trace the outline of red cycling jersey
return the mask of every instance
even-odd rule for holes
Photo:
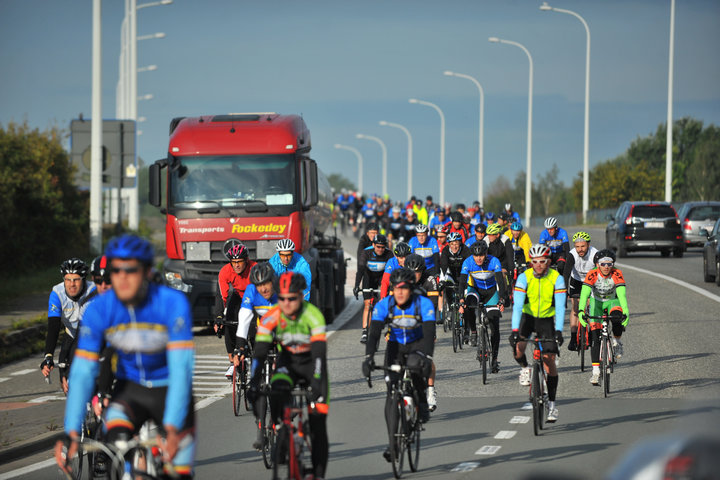
[[[248,260],[245,268],[241,274],[236,274],[233,269],[231,264],[229,263],[222,267],[218,275],[218,282],[224,305],[227,305],[229,286],[232,285],[234,291],[236,291],[241,298],[250,282],[249,276],[251,268],[257,263],[253,261]]]

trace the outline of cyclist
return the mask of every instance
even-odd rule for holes
[[[418,223],[428,225],[429,213],[424,207],[421,199],[416,199],[412,207],[417,217]]]
[[[567,292],[563,278],[557,271],[549,268],[551,253],[549,246],[538,244],[532,246],[529,253],[532,267],[518,276],[514,291],[514,305],[519,306],[513,309],[512,322],[512,331],[509,341],[514,353],[514,358],[521,367],[519,379],[521,385],[530,386],[530,370],[525,353],[528,340],[534,331],[538,338],[545,340],[554,338],[554,341],[546,341],[542,342],[543,361],[547,375],[547,385],[549,404],[547,422],[555,422],[558,418],[558,410],[556,406],[556,397],[558,382],[558,372],[555,358],[563,341],[562,333],[564,320],[566,293]]]
[[[404,231],[402,237],[400,237],[401,241],[409,242],[407,241],[415,235],[415,230],[416,226],[420,223],[417,218],[412,206],[406,209],[406,213],[404,227]]]
[[[387,296],[390,284],[390,274],[396,269],[404,266],[406,258],[412,251],[411,247],[405,242],[398,242],[393,251],[395,256],[386,263],[381,282],[381,298]]]
[[[520,216],[517,212],[513,211],[511,203],[507,203],[504,205],[505,213],[508,214],[511,218],[511,223],[518,222],[520,222]]]
[[[230,364],[225,374],[226,378],[232,380],[233,366],[233,353],[236,347],[237,325],[230,325],[224,326],[224,319],[235,319],[245,291],[250,282],[249,274],[255,262],[250,260],[247,247],[237,239],[231,239],[225,245],[225,255],[229,262],[221,268],[218,277],[218,292],[216,296],[214,330],[220,336],[225,332],[225,344]]]
[[[388,250],[388,240],[385,235],[379,234],[374,237],[372,246],[366,248],[361,254],[358,260],[358,264],[353,291],[354,296],[357,300],[362,285],[362,289],[379,289],[386,265],[389,260],[393,258],[392,252]],[[364,306],[363,310],[361,343],[365,343],[367,339],[368,318],[373,298],[378,296],[371,292],[363,292]]]
[[[462,243],[462,239],[458,233],[453,232],[448,234],[448,247],[444,249],[440,256],[440,261],[441,281],[445,282],[450,281],[453,283],[459,280],[463,262],[471,255],[470,250],[466,245]]]
[[[488,253],[496,258],[500,261],[504,275],[508,275],[508,272],[512,272],[514,268],[514,250],[511,242],[506,236],[502,234],[501,226],[497,223],[487,226],[485,241],[488,245]]]
[[[253,327],[255,318],[260,319],[273,306],[277,304],[277,297],[272,284],[275,277],[275,271],[268,262],[259,262],[250,269],[249,279],[250,283],[244,293],[241,306],[237,315],[238,324],[236,333],[237,339],[237,347],[233,353],[233,361],[235,366],[239,366],[240,362],[246,351],[248,343],[252,343],[255,331]]]
[[[72,457],[78,446],[79,432],[94,385],[100,350],[105,340],[117,350],[116,384],[112,401],[105,412],[106,439],[110,442],[128,440],[149,418],[162,427],[166,437],[161,448],[167,460],[172,460],[175,473],[185,479],[191,478],[194,452],[194,411],[192,397],[192,382],[194,351],[190,305],[184,293],[149,282],[154,256],[152,244],[132,234],[111,239],[105,251],[108,260],[113,291],[99,297],[91,303],[85,313],[70,377],[71,388],[66,402],[65,421],[66,438],[57,442],[55,449],[56,462],[67,471],[62,452],[63,443],[68,445],[68,458]]]
[[[260,320],[256,336],[255,352],[252,364],[252,375],[248,397],[252,402],[255,415],[259,418],[258,402],[260,381],[264,362],[273,340],[273,334],[281,346],[275,372],[271,379],[271,390],[277,394],[270,397],[271,416],[276,425],[282,423],[283,407],[291,401],[291,388],[300,381],[304,381],[310,388],[311,409],[309,419],[312,450],[313,475],[315,479],[324,478],[328,459],[329,445],[326,426],[329,403],[329,381],[327,367],[326,326],[324,317],[317,307],[304,300],[301,294],[306,288],[305,278],[297,273],[286,272],[277,278],[276,289],[279,303],[268,311]]]
[[[379,232],[379,228],[378,224],[374,222],[371,222],[366,225],[366,230],[359,240],[357,252],[356,256],[356,260],[359,261],[363,251],[372,245],[372,241]]]
[[[376,206],[372,198],[368,198],[365,202],[361,209],[361,215],[364,223],[367,224],[371,223],[375,223],[376,219]]]
[[[97,257],[91,262],[90,268],[90,272],[94,284],[98,294],[104,293],[110,290],[112,287],[110,279],[106,256],[102,255]]]
[[[615,259],[615,253],[607,248],[596,253],[594,257],[595,268],[588,273],[583,283],[579,303],[579,321],[585,327],[589,323],[584,319],[585,313],[595,316],[602,315],[606,308],[611,319],[613,336],[612,341],[616,359],[621,358],[624,352],[621,337],[629,321],[629,313],[626,295],[626,286],[622,271],[614,267]],[[590,321],[589,328],[591,335],[591,357],[593,368],[592,376],[590,380],[592,384],[598,385],[600,372],[599,365],[600,344],[599,339],[602,325],[596,321]]]
[[[410,239],[409,244],[413,253],[416,253],[425,259],[426,267],[428,271],[428,275],[437,275],[439,266],[439,248],[437,240],[433,237],[429,236],[429,229],[427,225],[421,224],[416,225],[416,236]]]
[[[475,243],[479,241],[483,241],[486,235],[486,228],[485,224],[481,223],[477,223],[474,227],[474,235],[466,240],[464,243],[468,248],[472,246]]]
[[[59,363],[67,365],[69,364],[78,330],[79,321],[88,305],[90,300],[94,295],[95,285],[87,282],[85,278],[89,270],[85,262],[78,258],[71,258],[61,263],[60,270],[63,280],[52,288],[49,298],[48,307],[48,329],[46,337],[44,358],[40,366],[43,375],[48,378],[54,367],[53,356],[62,327],[65,331],[59,354]],[[64,392],[68,393],[67,368],[63,366],[60,370],[61,385]]]
[[[470,224],[473,229],[476,225],[483,222],[483,217],[482,208],[479,202],[475,201],[471,209],[468,210],[471,216]]]
[[[448,228],[442,227],[436,231],[436,238],[438,245],[439,250],[441,254],[445,247],[447,247],[447,240]]]
[[[529,235],[523,231],[523,226],[521,222],[516,220],[511,225],[509,231],[505,232],[505,234],[511,242],[514,252],[515,266],[526,264],[530,261],[529,255],[529,251],[532,245],[532,242]]]
[[[310,301],[310,293],[312,281],[312,276],[309,264],[304,257],[295,251],[295,243],[290,239],[280,239],[276,245],[276,249],[277,253],[271,257],[268,261],[273,268],[277,277],[289,271],[296,272],[302,274],[306,281],[304,292],[304,300]]]
[[[435,213],[429,222],[429,228],[437,234],[441,229],[450,223],[446,216],[444,208],[438,207],[435,209]]]
[[[538,243],[547,245],[551,250],[551,265],[555,266],[560,275],[563,273],[569,251],[569,238],[567,232],[558,226],[558,220],[554,217],[547,217],[544,223],[545,230],[541,232]]]
[[[389,243],[392,244],[397,241],[403,235],[404,229],[404,220],[401,215],[401,209],[397,206],[393,206],[391,216],[386,218],[385,225],[385,231],[386,231]]]
[[[575,233],[572,238],[574,246],[567,257],[567,261],[563,274],[564,279],[568,288],[568,296],[571,302],[570,319],[570,338],[568,346],[569,350],[573,351],[577,350],[578,314],[579,297],[580,297],[583,282],[590,270],[595,268],[594,258],[598,250],[594,247],[590,245],[591,237],[587,232],[580,231]]]
[[[411,374],[413,385],[418,393],[419,420],[424,423],[429,420],[429,407],[427,402],[426,379],[431,373],[435,333],[435,311],[431,301],[414,290],[415,286],[415,272],[403,267],[393,271],[390,282],[393,288],[393,294],[381,300],[374,308],[370,331],[369,340],[366,344],[366,354],[362,366],[363,375],[368,378],[375,365],[374,360],[377,344],[385,324],[389,324],[390,334],[386,349],[384,364],[386,368],[394,364],[406,365]],[[387,370],[386,381],[388,387],[385,408],[385,417],[389,435],[393,436],[392,411],[396,406],[392,404],[391,385],[399,379],[399,373]],[[388,447],[383,454],[386,461],[391,461],[391,453]]]
[[[492,224],[497,222],[497,218],[494,212],[487,212],[485,215],[485,222],[486,226],[488,226]]]
[[[463,214],[459,211],[455,211],[450,214],[451,220],[451,224],[448,233],[452,232],[456,232],[460,234],[464,243],[467,240],[469,236],[468,232],[464,224],[464,219]]]
[[[470,248],[471,256],[464,261],[461,270],[460,283],[465,289],[465,298],[461,302],[466,328],[471,332],[470,339],[471,346],[477,347],[476,314],[474,310],[481,303],[485,305],[487,316],[491,326],[491,344],[493,351],[491,366],[492,373],[496,373],[500,370],[497,360],[500,339],[499,324],[501,313],[502,300],[506,295],[506,284],[499,260],[491,255],[486,242],[477,242]]]

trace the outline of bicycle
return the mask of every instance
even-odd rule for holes
[[[543,354],[542,342],[555,342],[555,339],[542,339],[534,338],[529,341],[534,342],[533,361],[531,374],[530,397],[530,401],[532,405],[533,415],[533,428],[535,436],[538,436],[543,427],[549,408],[549,400],[547,390],[547,378],[543,363],[542,352]]]
[[[249,387],[249,373],[251,368],[252,356],[252,349],[249,341],[244,355],[244,359],[239,366],[233,366],[232,383],[233,387],[232,392],[232,403],[234,416],[239,416],[241,412],[240,406],[244,403],[245,410],[250,411],[250,404],[246,394]],[[233,321],[224,321],[221,325],[237,326],[239,322]]]
[[[381,290],[377,288],[365,288],[360,290],[360,292],[365,293],[369,293],[372,295],[370,300],[371,300],[366,319],[366,324],[369,330],[372,320],[372,316],[375,305],[379,299],[379,295],[381,294]]]
[[[578,355],[580,356],[580,368],[581,372],[585,372],[585,352],[589,347],[588,336],[588,332],[587,327],[581,326],[583,325],[578,325],[577,338]]]
[[[488,364],[493,357],[491,338],[491,326],[487,317],[487,312],[484,304],[479,303],[476,309],[476,314],[478,329],[478,335],[477,358],[480,363],[482,372],[482,378],[483,384],[487,384],[487,376]]]
[[[276,432],[271,417],[270,410],[266,402],[262,418],[258,426],[262,431],[263,439],[262,450],[263,462],[267,470],[273,468],[274,460],[273,455],[276,444]],[[273,342],[263,365],[263,369],[261,381],[261,390],[269,390],[270,380],[274,371],[277,358],[277,346]]]
[[[611,322],[607,309],[604,309],[603,314],[598,316],[585,315],[585,318],[591,320],[601,320],[602,326],[600,336],[600,369],[601,373],[600,380],[603,386],[604,397],[607,397],[610,392],[610,376],[614,371],[614,366],[616,362],[615,352],[611,336],[611,329],[608,327]],[[627,317],[623,314],[621,320]]]
[[[461,305],[460,302],[461,296],[456,290],[453,302],[453,307],[451,310],[451,327],[453,351],[457,353],[458,347],[461,351],[463,349],[465,329],[464,322],[464,316],[460,313],[459,309]]]
[[[376,366],[372,370],[383,370],[387,376],[390,371],[400,373],[399,377],[391,386],[391,392],[392,404],[396,406],[392,411],[390,420],[393,433],[389,435],[389,447],[394,477],[398,479],[402,476],[405,449],[407,452],[408,462],[412,472],[416,472],[418,467],[420,448],[420,439],[421,433],[424,429],[420,420],[418,408],[419,402],[419,393],[414,389],[409,369],[402,365],[393,364],[388,367]],[[367,380],[369,388],[373,388],[371,378],[368,375]]]

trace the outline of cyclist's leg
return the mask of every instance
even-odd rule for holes
[[[473,335],[477,336],[476,313],[475,311],[478,304],[478,292],[474,289],[468,288],[465,297],[465,309],[464,313],[465,333],[469,332]]]
[[[282,421],[284,406],[289,403],[291,398],[291,391],[295,383],[295,380],[290,372],[289,367],[292,362],[290,353],[286,350],[282,350],[278,355],[277,366],[270,380],[272,395],[269,400],[271,412],[271,416],[275,424],[280,424]]]
[[[411,351],[407,356],[407,367],[410,371],[414,389],[418,394],[418,404],[421,422],[427,421],[429,414],[429,407],[427,399],[427,390],[426,392],[427,378],[431,375],[432,363],[423,353],[418,353],[419,344],[416,342],[408,345]]]
[[[598,320],[588,321],[588,329],[590,333],[591,354],[591,358],[593,369],[599,372],[600,360],[600,337],[602,325]],[[588,308],[587,310],[589,315],[594,316],[602,315],[603,311],[603,303],[595,300],[594,298],[590,297],[588,303]]]
[[[578,313],[579,311],[579,298],[582,282],[570,277],[569,282],[568,295],[570,299],[571,306],[570,311],[570,332],[571,334],[568,345],[569,350],[577,350]]]
[[[141,407],[138,402],[147,390],[132,382],[120,380],[116,384],[113,399],[104,413],[105,421],[103,425],[103,431],[104,437],[108,443],[114,443],[120,441],[128,441],[137,433],[140,428],[150,417],[149,411]]]
[[[501,313],[498,307],[499,298],[499,294],[496,289],[490,289],[485,297],[490,297],[488,298],[480,298],[486,304],[486,312],[490,327],[490,338],[492,350],[492,361],[496,363],[498,354],[500,341],[500,323]]]
[[[237,323],[238,313],[242,300],[239,294],[233,291],[229,296],[227,302],[227,306],[225,320],[229,322],[233,322]],[[225,325],[225,337],[224,337],[226,349],[231,364],[233,360],[232,356],[233,352],[236,347],[237,335],[237,325]]]
[[[399,373],[391,371],[388,371],[386,375],[386,381],[387,391],[385,407],[385,418],[389,437],[393,435],[395,431],[395,425],[393,425],[393,411],[396,407],[392,401],[392,386],[399,378]],[[397,343],[388,341],[386,346],[385,363],[384,362],[385,367],[389,367],[391,365],[404,363],[403,354],[404,346]]]
[[[319,393],[326,400],[321,404],[316,404],[316,409],[308,415],[310,430],[312,453],[312,461],[315,478],[324,478],[328,461],[329,449],[329,444],[327,432],[327,418],[329,399],[329,385],[325,385],[323,391]],[[314,365],[310,356],[301,363],[295,363],[290,366],[290,373],[293,378],[300,378],[304,379],[307,385],[310,385],[313,377]]]
[[[557,390],[559,379],[557,367],[555,360],[558,350],[558,344],[554,341],[543,342],[543,361],[546,373],[547,390],[550,410],[554,410]],[[554,338],[554,317],[547,318],[541,318],[536,320],[535,325],[536,333],[539,338]]]

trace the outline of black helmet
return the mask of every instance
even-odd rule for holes
[[[275,273],[273,268],[269,262],[262,262],[258,263],[251,268],[249,275],[250,281],[256,286],[273,280]]]
[[[247,247],[240,241],[233,238],[225,242],[223,249],[226,257],[230,260],[234,260],[247,259],[249,255]]]
[[[85,278],[89,270],[89,269],[85,262],[78,258],[72,258],[63,262],[60,268],[61,273],[63,277],[68,274],[78,274],[80,277]]]
[[[108,273],[107,264],[107,258],[103,255],[101,256],[95,257],[91,263],[90,268],[90,272],[93,277],[99,277],[104,276]]]
[[[475,232],[487,233],[486,232],[486,225],[483,223],[477,223],[475,227]]]
[[[278,294],[285,295],[295,293],[302,293],[307,286],[305,278],[302,274],[289,271],[287,271],[277,278],[277,286],[276,291]]]
[[[373,240],[372,244],[378,245],[382,245],[387,247],[388,243],[388,240],[386,236],[382,234],[377,234]]]
[[[404,257],[408,256],[412,252],[411,248],[408,243],[404,242],[398,242],[395,247],[394,249],[394,253],[396,257]]]
[[[366,232],[369,231],[373,230],[374,231],[379,231],[378,224],[374,222],[369,222],[366,227]]]
[[[596,265],[601,259],[606,258],[611,258],[613,263],[615,262],[616,258],[615,252],[613,250],[609,249],[602,249],[596,253],[593,259],[593,261]]]
[[[471,254],[475,256],[478,255],[486,255],[488,251],[488,245],[483,241],[478,241],[474,243],[473,243],[470,249],[471,250]]]
[[[408,255],[405,261],[405,267],[415,272],[425,272],[426,266],[424,258],[417,254],[413,253]]]
[[[394,270],[390,275],[389,281],[392,287],[394,288],[398,287],[413,288],[415,284],[415,273],[408,268],[401,267]]]
[[[463,216],[461,212],[457,211],[453,211],[450,216],[452,222],[463,222]]]

